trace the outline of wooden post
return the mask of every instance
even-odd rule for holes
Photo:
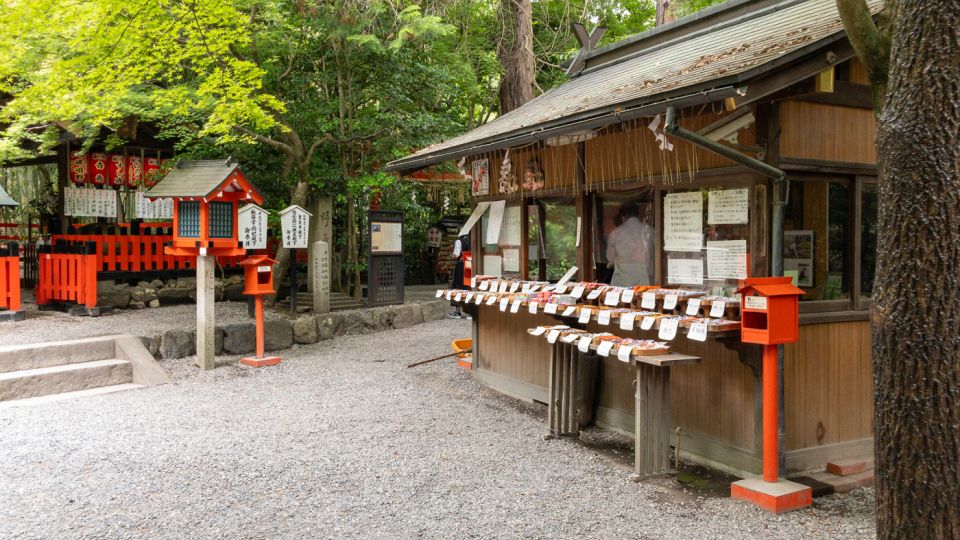
[[[291,313],[296,313],[297,305],[297,291],[296,268],[296,249],[292,248],[289,250],[290,256],[289,270],[290,286],[290,291],[289,296]]]
[[[635,473],[641,477],[665,473],[670,469],[669,371],[670,367],[658,367],[639,362],[636,365],[635,423]]]
[[[215,257],[208,255],[198,255],[197,259],[196,276],[197,328],[196,340],[197,366],[204,370],[212,370],[215,366],[215,336],[214,287],[214,273]]]

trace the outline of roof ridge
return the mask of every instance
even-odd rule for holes
[[[726,2],[709,7],[671,22],[645,31],[588,53],[585,57],[586,62],[599,58],[628,46],[639,44],[648,39],[678,31],[676,36],[630,53],[616,57],[608,61],[586,67],[576,75],[580,76],[608,68],[623,62],[637,58],[676,44],[679,42],[694,38],[746,22],[795,5],[805,3],[812,0],[767,0],[770,4],[729,19],[684,33],[678,33],[683,27],[721,15],[751,3],[761,3],[765,0],[727,0]]]

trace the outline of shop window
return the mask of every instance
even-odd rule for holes
[[[178,201],[178,236],[185,238],[200,238],[200,203],[197,201]]]
[[[652,189],[619,193],[603,193],[594,199],[594,256],[596,281],[618,285],[650,285],[655,281],[655,234],[653,195]]]
[[[522,208],[518,203],[505,205],[501,215],[500,210],[493,208],[485,214],[481,223],[481,236],[483,247],[483,273],[489,275],[494,275],[511,278],[522,278],[521,268],[522,260],[521,254],[523,229],[522,216]],[[500,221],[500,226],[497,234],[488,235],[491,219]]]
[[[769,221],[765,185],[735,185],[727,184],[696,189],[680,189],[661,192],[659,203],[661,207],[658,236],[662,252],[661,271],[661,284],[673,287],[704,289],[711,295],[733,296],[740,281],[748,276],[766,276],[766,225]]]
[[[860,244],[861,248],[860,259],[861,266],[860,275],[860,291],[862,296],[868,297],[872,295],[876,266],[877,244],[878,191],[876,183],[863,183],[861,187],[860,215],[861,219],[860,229],[861,237]]]
[[[785,209],[783,253],[784,261],[784,274],[794,278],[798,286],[806,292],[801,301],[817,301],[846,300],[850,298],[853,263],[850,257],[852,242],[850,183],[846,181],[828,180],[792,181],[789,203]]]
[[[529,207],[528,230],[528,251],[529,255],[528,272],[530,277],[553,281],[559,280],[568,269],[576,264],[577,224],[576,208],[572,199],[562,199],[560,200],[539,201]]]

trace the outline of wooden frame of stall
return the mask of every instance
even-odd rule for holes
[[[679,189],[751,187],[749,251],[751,276],[771,276],[773,260],[774,197],[791,197],[803,203],[819,241],[830,233],[826,206],[829,181],[847,185],[846,225],[842,239],[844,300],[801,301],[800,341],[783,347],[781,415],[781,470],[787,474],[821,469],[830,460],[873,455],[873,392],[868,295],[861,292],[861,281],[868,281],[861,256],[870,249],[861,230],[865,210],[861,195],[875,184],[874,117],[866,73],[840,31],[809,45],[800,54],[771,61],[766,70],[725,93],[719,77],[714,86],[702,82],[697,94],[665,89],[649,107],[603,109],[592,118],[577,112],[564,121],[579,128],[560,127],[558,118],[496,139],[487,129],[470,150],[463,141],[427,149],[391,166],[400,171],[464,156],[468,175],[473,159],[489,160],[489,194],[476,199],[520,204],[521,224],[520,279],[543,279],[530,265],[530,202],[571,198],[582,232],[576,250],[577,280],[594,280],[595,199],[605,194],[652,188],[656,229],[656,282],[664,285],[663,194]],[[675,351],[701,358],[701,363],[674,368],[669,379],[670,430],[679,427],[679,452],[686,459],[738,474],[761,473],[761,349],[728,336],[703,343],[677,338],[672,344]],[[557,323],[551,315],[502,314],[493,306],[479,305],[473,309],[473,376],[484,384],[515,398],[548,403],[551,348],[544,340],[530,338],[525,329]],[[687,20],[587,54],[586,70],[618,69],[607,67],[680,42],[686,33],[699,34],[754,17],[774,17],[780,0],[740,0]],[[666,153],[658,149],[647,123],[666,109],[669,102],[680,111],[680,126],[702,134],[751,113],[754,119],[737,129],[738,139],[726,146],[786,173],[787,193],[776,182],[752,168],[667,134],[676,149]],[[599,426],[627,434],[635,434],[634,366],[612,358],[601,358],[592,418]],[[499,168],[508,146],[514,172],[533,159],[541,164],[545,185],[540,189],[498,193]],[[474,275],[485,275],[482,221],[473,228]],[[561,134],[560,128],[574,134],[555,147],[548,143],[551,133]],[[828,253],[817,253],[813,264],[825,271]],[[817,9],[829,13],[830,3],[808,0]],[[638,329],[622,337],[656,337]],[[588,103],[568,94],[562,94],[575,103]]]
[[[818,469],[830,460],[872,453],[872,388],[870,353],[869,299],[862,297],[856,279],[849,300],[802,302],[800,342],[785,346],[783,405],[785,463],[788,473]],[[738,473],[759,473],[761,468],[760,359],[758,347],[742,346],[736,338],[699,343],[679,339],[675,350],[705,359],[701,364],[674,369],[670,383],[672,427],[679,427],[681,452],[685,458]],[[859,192],[875,178],[872,132],[873,113],[866,99],[855,107],[831,102],[828,96],[815,94],[755,106],[760,136],[768,146],[768,161],[783,167],[794,186],[813,180],[845,179],[854,193],[851,217],[858,221],[861,210]],[[552,187],[550,172],[543,192],[504,195],[494,194],[477,200],[505,200],[521,203],[521,278],[536,279],[528,267],[528,205],[535,200],[571,196],[584,228],[576,255],[582,281],[593,280],[593,198],[607,191],[653,188],[656,224],[662,224],[662,195],[670,190],[705,187],[722,188],[750,186],[771,193],[767,178],[696,148],[700,167],[693,179],[667,184],[665,174],[642,180],[619,179],[602,186],[588,180],[601,175],[598,164],[623,136],[622,130],[576,145],[575,171],[578,188]],[[513,397],[547,403],[550,347],[541,340],[531,340],[523,329],[553,323],[551,316],[525,314],[503,315],[492,306],[477,306],[474,321],[474,376],[489,386]],[[597,425],[625,433],[634,432],[633,367],[611,358],[602,358],[594,415]],[[750,221],[761,238],[751,237],[752,273],[768,274],[769,214],[760,200],[750,206],[762,218]],[[482,231],[478,224],[473,231],[475,275],[483,274]],[[570,148],[539,150],[547,172],[553,159],[569,159]],[[656,283],[664,283],[663,238],[657,227]],[[812,122],[827,136],[814,145],[802,135]],[[490,154],[491,178],[495,178],[501,154]],[[858,229],[847,249],[859,254],[861,241]],[[691,130],[715,120],[714,116],[690,120]],[[622,337],[655,337],[638,329]],[[853,275],[860,273],[859,257],[854,257]]]

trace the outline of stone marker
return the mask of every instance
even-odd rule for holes
[[[318,241],[326,242],[328,246],[332,244],[332,197],[318,197],[312,208],[314,218],[310,220],[310,232],[309,236],[310,246],[310,251],[309,256],[312,261],[314,245]],[[315,289],[313,272],[310,272],[308,280],[308,290],[313,293]]]
[[[215,300],[214,273],[215,257],[208,255],[198,255],[197,260],[196,287],[197,323],[196,348],[197,358],[197,366],[205,370],[209,370],[215,368],[215,333],[214,304]]]
[[[311,265],[311,274],[314,285],[313,300],[313,307],[314,313],[326,313],[330,311],[330,279],[329,250],[328,243],[324,241],[317,241],[312,244]]]

